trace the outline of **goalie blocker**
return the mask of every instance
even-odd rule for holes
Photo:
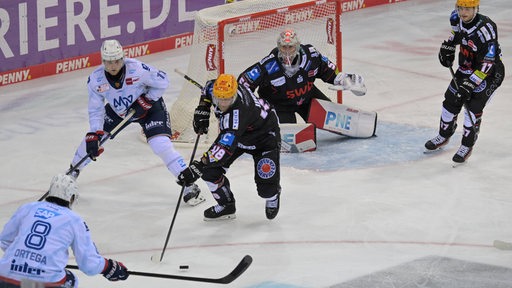
[[[308,122],[313,123],[317,128],[350,137],[357,138],[367,138],[375,136],[377,120],[377,113],[373,111],[369,112],[345,105],[318,99],[312,99],[309,113]]]

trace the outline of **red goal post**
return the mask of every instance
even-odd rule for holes
[[[312,44],[325,56],[337,64],[340,70],[342,66],[342,47],[341,10],[342,0],[305,1],[301,0],[246,0],[213,7],[198,11],[195,17],[194,40],[190,56],[189,65],[186,74],[202,85],[209,79],[215,79],[220,73],[229,73],[237,76],[248,67],[264,58],[276,45],[276,41],[279,33],[288,28],[294,29],[303,44]],[[180,94],[171,107],[171,124],[173,131],[173,141],[193,143],[196,138],[192,126],[193,112],[198,103],[200,92],[196,86],[186,82]],[[327,89],[328,85],[319,80],[314,83],[335,102],[342,102],[341,93]],[[212,112],[209,135],[202,137],[203,142],[212,142],[217,135],[216,122]]]

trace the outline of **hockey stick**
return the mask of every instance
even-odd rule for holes
[[[136,113],[134,109],[130,109],[124,119],[115,127],[108,134],[104,135],[100,141],[99,147],[100,146],[105,143],[108,139],[114,139],[115,136],[123,129],[127,126],[128,121],[130,121],[132,116]],[[73,171],[89,158],[91,157],[91,153],[89,153],[85,156],[78,162],[74,165],[69,168],[65,174],[68,175],[72,173],[72,171]],[[38,201],[42,201],[43,200],[48,196],[49,192],[48,190],[44,195],[39,198]]]
[[[182,197],[184,192],[185,186],[186,185],[183,185],[178,199],[172,220],[169,228],[163,248],[160,254],[161,255],[152,255],[151,257],[151,261],[157,263],[161,262],[164,256],[166,248],[167,248],[170,237],[175,221]],[[190,161],[189,166],[191,165],[194,160],[195,155],[198,145],[200,137],[200,134],[197,134]]]
[[[191,83],[196,86],[200,89],[202,90],[203,88],[203,86],[193,79],[189,77],[189,76],[177,69],[174,70],[174,71],[182,76]]]
[[[251,264],[253,260],[250,255],[246,255],[239,263],[230,273],[223,277],[219,278],[210,278],[200,277],[186,276],[167,274],[161,274],[144,272],[132,271],[128,271],[129,275],[142,276],[159,278],[174,279],[188,281],[205,282],[209,283],[228,284],[237,279],[240,275],[244,273]],[[66,268],[71,269],[80,269],[75,265],[67,265]]]
[[[512,250],[512,242],[508,242],[499,240],[494,240],[493,245],[496,248],[500,250]]]

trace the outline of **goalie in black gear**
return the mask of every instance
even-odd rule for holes
[[[312,97],[328,101],[332,101],[314,85],[315,80],[319,78],[323,81],[334,85],[340,90],[350,90],[356,95],[361,96],[366,93],[363,76],[340,72],[334,63],[324,56],[310,44],[301,44],[297,35],[293,30],[288,29],[279,34],[277,41],[277,47],[272,50],[270,54],[241,73],[238,79],[239,83],[258,93],[259,97],[264,99],[273,104],[278,115],[280,123],[297,123],[295,112],[307,123]]]
[[[276,113],[266,101],[257,97],[248,89],[238,84],[236,79],[233,75],[221,74],[217,79],[208,81],[202,91],[200,102],[195,111],[193,125],[195,132],[199,134],[207,133],[209,124],[210,110],[213,105],[215,115],[219,121],[219,135],[208,150],[203,155],[200,161],[195,161],[177,177],[181,185],[189,185],[201,177],[207,184],[214,198],[218,204],[209,208],[204,211],[204,220],[211,220],[235,218],[235,199],[228,179],[225,175],[232,163],[244,153],[250,154],[254,162],[254,179],[256,184],[258,195],[266,200],[265,210],[267,219],[274,219],[278,214],[280,202],[280,131]]]
[[[461,146],[453,157],[453,161],[459,163],[465,162],[471,154],[479,132],[484,108],[494,94],[495,90],[501,85],[505,75],[505,69],[501,57],[501,50],[498,40],[498,34],[497,25],[488,17],[478,13],[480,0],[457,0],[456,9],[452,13],[450,19],[452,34],[448,40],[443,42],[439,52],[439,62],[446,67],[451,67],[455,59],[455,46],[459,45],[458,61],[459,65],[454,77],[444,95],[445,99],[442,104],[442,110],[438,135],[425,143],[425,147],[429,150],[435,150],[447,144],[457,127],[457,116],[465,105],[467,110],[464,117],[464,126]]]

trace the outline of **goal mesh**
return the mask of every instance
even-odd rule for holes
[[[214,79],[221,73],[229,73],[237,76],[243,71],[266,56],[276,45],[276,41],[279,33],[288,28],[294,29],[303,44],[311,44],[341,68],[341,0],[306,1],[294,0],[247,0],[213,7],[198,11],[195,17],[194,37],[188,69],[185,73],[203,86],[207,80]],[[193,143],[196,137],[192,127],[193,113],[199,101],[200,90],[197,86],[187,82],[171,108],[171,122],[173,130],[173,141],[180,142]],[[209,134],[201,137],[203,143],[212,142],[217,135],[217,122],[212,112]],[[334,101],[341,102],[336,92],[327,89],[327,85],[318,80],[315,84]]]

